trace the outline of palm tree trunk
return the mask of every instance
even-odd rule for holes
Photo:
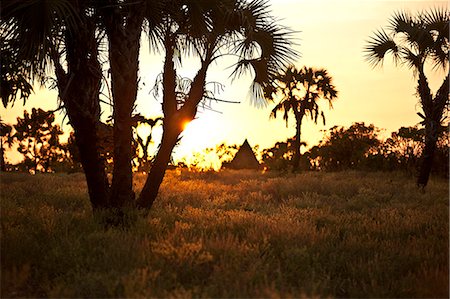
[[[96,210],[108,208],[109,204],[109,185],[104,163],[98,151],[97,136],[95,126],[92,122],[86,121],[74,128],[75,140],[79,150],[80,158],[80,162],[83,168],[85,174],[88,190],[89,197],[94,211]]]
[[[149,173],[145,184],[138,199],[137,204],[138,208],[150,209],[152,206],[157,196],[158,192],[166,171],[171,155],[173,149],[177,143],[178,137],[181,131],[176,129],[178,122],[173,122],[166,125],[164,129],[160,148],[156,156]],[[173,128],[169,128],[170,125]]]
[[[78,69],[76,74],[67,89],[67,94],[62,97],[71,124],[74,130],[75,140],[80,156],[80,162],[83,168],[86,178],[89,196],[94,211],[109,207],[109,184],[104,161],[100,154],[98,141],[97,126],[100,122],[100,107],[99,99],[100,73],[95,74],[91,73],[94,69],[95,63],[90,66],[87,64],[82,68]]]
[[[135,100],[136,90],[133,92],[133,87],[130,88],[125,82],[124,78],[120,78],[118,81],[116,78],[116,83],[120,80],[120,84],[116,84],[116,100],[114,115],[114,155],[113,177],[111,189],[111,203],[114,207],[119,208],[125,205],[131,205],[134,198],[134,193],[132,189],[132,168],[131,164],[132,156],[132,135],[131,118],[132,106]]]
[[[166,55],[164,64],[163,81],[164,86],[163,105],[164,120],[163,123],[163,134],[161,144],[144,186],[137,202],[137,206],[141,208],[147,209],[151,208],[156,198],[171,156],[172,151],[176,144],[180,135],[183,130],[183,123],[192,121],[196,115],[197,107],[203,96],[207,69],[211,61],[213,47],[208,48],[206,56],[191,85],[187,100],[180,109],[177,109],[176,92],[175,93],[176,83],[176,73],[173,62],[174,42],[170,37],[165,40]]]
[[[80,162],[83,168],[86,178],[89,196],[94,211],[109,207],[109,185],[104,163],[99,151],[97,127],[100,122],[100,102],[99,98],[102,75],[101,67],[98,58],[98,44],[95,36],[96,24],[94,20],[83,18],[80,22],[80,30],[74,31],[68,31],[65,39],[66,45],[67,74],[60,63],[58,52],[51,53],[58,82],[59,95],[63,102],[71,125],[74,129],[75,141],[80,154]],[[83,6],[78,5],[76,9],[83,10]]]
[[[109,45],[109,54],[111,69],[111,78],[112,92],[114,104],[114,162],[110,201],[113,206],[117,208],[123,207],[127,205],[132,205],[135,197],[132,187],[132,160],[133,156],[132,145],[132,123],[131,116],[137,95],[138,73],[140,38],[142,29],[143,13],[135,3],[130,9],[130,16],[128,17],[126,25],[123,25],[123,16],[120,11],[113,10],[105,17],[106,31],[108,35]]]
[[[434,156],[436,148],[436,145],[438,137],[438,131],[439,123],[435,121],[428,121],[425,125],[425,146],[422,154],[420,167],[417,180],[417,184],[419,188],[425,188],[428,182],[431,171],[433,164]]]
[[[297,112],[296,114],[295,112],[296,124],[296,134],[294,140],[294,149],[293,166],[293,170],[297,172],[300,168],[301,146],[301,131],[302,119],[304,114],[301,112]]]
[[[425,117],[425,146],[422,154],[417,181],[418,188],[425,188],[428,182],[433,164],[434,155],[436,150],[436,143],[437,143],[442,116],[445,108],[448,104],[449,98],[449,76],[448,74],[436,94],[435,98],[433,99],[429,88],[428,83],[422,68],[419,71],[418,91],[421,98],[421,102]]]
[[[417,179],[417,184],[420,188],[424,188],[427,186],[433,164],[434,154],[436,150],[436,145],[439,133],[438,129],[440,125],[438,121],[427,121],[425,124],[425,147],[424,147],[419,168],[419,173]]]

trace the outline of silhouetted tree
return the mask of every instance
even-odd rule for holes
[[[298,71],[294,66],[290,66],[276,77],[274,88],[270,96],[273,101],[281,97],[280,102],[274,107],[270,116],[276,118],[278,111],[284,111],[283,118],[286,122],[286,127],[291,110],[295,116],[296,126],[296,133],[294,139],[294,154],[292,159],[294,170],[298,170],[300,165],[301,129],[303,117],[309,115],[316,125],[320,114],[325,125],[325,117],[318,104],[318,99],[323,99],[328,101],[330,108],[332,107],[332,102],[337,96],[337,92],[335,88],[332,84],[332,79],[324,69],[316,69],[305,67]]]
[[[309,155],[311,159],[316,160],[319,168],[325,170],[335,170],[354,169],[361,168],[369,155],[371,154],[370,150],[377,147],[380,143],[378,136],[379,130],[373,125],[366,126],[364,123],[354,123],[348,128],[335,126],[329,129],[327,134],[323,140],[319,144],[319,145],[312,148]]]
[[[149,146],[153,141],[152,136],[153,138],[153,130],[158,124],[164,120],[160,117],[154,118],[147,118],[139,114],[132,117],[133,118],[134,138],[137,144],[137,150],[136,154],[138,166],[138,171],[142,172],[143,171],[147,171],[151,166],[151,159],[148,152]],[[140,135],[137,129],[139,127],[146,127],[149,129],[148,133],[145,137]],[[140,152],[143,152],[141,157]]]
[[[449,178],[449,169],[450,163],[449,159],[450,149],[450,124],[447,124],[446,128],[442,130],[444,131],[440,135],[437,141],[436,150],[432,172],[444,177]]]
[[[9,125],[5,123],[0,119],[0,171],[6,171],[5,150],[5,144],[9,146],[11,145],[12,141],[12,136],[11,134],[12,130],[12,126]]]
[[[294,138],[290,138],[283,142],[276,142],[272,148],[262,150],[262,159],[265,167],[271,170],[292,170],[292,161],[296,152],[295,147],[296,143]],[[308,164],[309,164],[305,157],[301,156],[300,160],[300,164],[304,169],[309,168]],[[301,146],[306,146],[306,142],[301,142]]]
[[[132,114],[135,104],[138,87],[139,53],[141,44],[141,34],[146,27],[152,46],[156,46],[154,42],[160,32],[155,31],[156,27],[168,13],[163,10],[171,1],[156,0],[152,1],[118,0],[101,0],[97,10],[108,39],[108,46],[111,80],[112,98],[114,106],[113,122],[114,136],[114,164],[111,190],[110,205],[119,208],[123,206],[132,205],[135,196],[132,187],[132,160],[135,153],[133,146],[133,123]]]
[[[100,102],[99,98],[101,85],[102,71],[99,59],[99,45],[102,37],[95,5],[102,4],[100,1],[68,0],[51,1],[39,0],[34,1],[4,0],[2,6],[1,26],[2,32],[1,49],[16,55],[11,61],[15,64],[10,68],[18,71],[23,79],[41,82],[45,82],[50,71],[55,75],[55,83],[61,103],[66,111],[75,136],[76,143],[79,150],[81,163],[85,172],[90,200],[94,209],[109,207],[109,186],[104,164],[99,152],[97,129],[100,122]],[[20,93],[11,94],[23,97],[27,94],[27,85]],[[2,93],[2,101],[14,100],[9,97],[5,98]]]
[[[396,161],[395,166],[398,169],[402,169],[409,170],[417,168],[417,162],[422,153],[423,149],[423,144],[424,130],[417,127],[401,127],[397,132],[393,132],[390,137],[383,143],[388,151],[385,155],[393,155]]]
[[[173,149],[186,124],[194,119],[200,102],[208,98],[208,94],[205,90],[206,76],[209,66],[219,58],[226,54],[231,54],[239,57],[234,74],[239,75],[248,70],[253,70],[255,75],[252,90],[256,100],[264,100],[264,94],[279,69],[285,67],[296,56],[288,39],[290,31],[277,25],[270,15],[267,2],[258,0],[249,2],[233,0],[225,1],[172,1],[167,4],[170,12],[158,28],[160,33],[160,38],[165,54],[164,69],[162,77],[163,86],[162,105],[164,117],[162,142],[138,201],[138,206],[145,208],[150,208],[155,200]],[[183,54],[199,57],[200,67],[190,86],[188,93],[180,93],[180,84],[177,84],[177,71],[174,60],[181,63]]]
[[[425,130],[414,127],[402,127],[396,132],[392,132],[391,137],[379,146],[385,150],[379,154],[383,155],[385,160],[390,161],[394,169],[401,169],[409,171],[417,170],[424,147],[424,142]],[[448,130],[444,128],[439,135],[436,147],[435,157],[433,163],[433,172],[442,175],[448,175],[448,151],[449,149]],[[385,167],[381,170],[393,170]]]
[[[239,146],[235,144],[233,145],[229,145],[225,143],[220,143],[222,144],[217,145],[214,151],[222,165],[223,166],[229,164],[232,160],[238,150]]]
[[[72,131],[69,136],[67,140],[66,144],[64,144],[65,155],[65,159],[67,164],[67,166],[65,170],[70,173],[75,172],[81,172],[83,171],[82,166],[80,162],[79,152],[75,139],[74,132]]]
[[[51,169],[51,164],[61,158],[61,148],[59,140],[59,136],[63,134],[59,126],[53,123],[55,119],[54,113],[45,111],[41,109],[34,109],[33,107],[31,115],[26,111],[24,111],[24,118],[17,117],[17,122],[14,126],[15,133],[12,137],[19,142],[18,149],[19,153],[23,154],[25,159],[25,163],[29,169],[35,173],[39,170],[43,172],[49,172]]]
[[[448,72],[449,50],[449,28],[450,14],[446,8],[437,8],[424,12],[422,12],[414,16],[406,12],[395,13],[391,20],[388,32],[382,29],[375,33],[366,47],[369,62],[375,65],[382,63],[387,54],[392,54],[395,62],[400,62],[413,69],[418,78],[417,92],[420,98],[420,102],[423,113],[417,113],[422,117],[425,128],[425,145],[422,156],[422,163],[418,174],[417,185],[423,189],[427,184],[432,165],[440,128],[449,104],[449,76]],[[435,68],[441,68],[446,70],[446,77],[434,96],[431,91],[424,71],[424,67],[427,61],[431,61]]]

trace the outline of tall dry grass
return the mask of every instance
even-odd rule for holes
[[[154,207],[146,218],[131,210],[136,221],[127,228],[106,229],[91,216],[83,175],[41,175],[31,176],[11,173],[1,175],[1,297],[125,297],[138,298],[161,297],[171,298],[218,297],[448,297],[449,243],[449,189],[447,180],[433,179],[425,193],[416,190],[413,179],[398,173],[375,173],[353,172],[329,173],[305,173],[297,175],[229,171],[217,173],[197,173],[172,171],[167,174]],[[140,190],[145,178],[137,176],[135,189]]]

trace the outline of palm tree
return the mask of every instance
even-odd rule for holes
[[[450,46],[448,37],[449,31],[450,12],[443,7],[419,13],[414,16],[406,12],[398,12],[391,18],[387,33],[383,28],[376,32],[366,46],[367,60],[374,66],[382,64],[387,53],[394,57],[394,62],[404,64],[414,71],[414,75],[418,76],[417,92],[423,113],[417,113],[422,117],[425,128],[425,145],[422,155],[422,159],[416,184],[422,189],[427,185],[432,165],[436,144],[449,104],[449,75],[448,71],[449,51]],[[447,73],[441,86],[433,96],[431,91],[424,70],[426,62],[431,62],[435,69],[442,69]]]
[[[73,128],[80,154],[80,158],[86,177],[90,199],[94,209],[107,207],[109,198],[109,186],[104,164],[100,156],[98,148],[97,128],[100,122],[100,102],[99,98],[102,74],[101,66],[98,57],[98,52],[100,40],[96,16],[92,12],[92,1],[82,0],[71,1],[67,0],[49,1],[40,0],[32,1],[6,0],[2,2],[1,33],[1,46],[2,50],[6,49],[15,56],[11,61],[20,67],[9,67],[20,72],[21,77],[32,82],[41,82],[46,80],[49,73],[53,73],[56,78],[55,83],[61,102],[67,113],[69,121]],[[6,99],[2,96],[3,101],[13,100],[20,93],[16,92]],[[23,84],[26,92],[30,85]],[[20,97],[28,94],[21,92]],[[20,89],[23,85],[16,85]]]
[[[208,97],[205,87],[206,77],[209,66],[226,54],[237,58],[233,74],[237,76],[251,70],[254,74],[252,86],[254,103],[260,103],[264,101],[271,82],[277,73],[278,69],[286,67],[296,55],[288,38],[293,32],[278,25],[270,14],[267,1],[263,0],[246,1],[240,0],[210,1],[180,0],[167,2],[168,14],[156,29],[159,33],[158,38],[165,52],[165,58],[162,78],[163,86],[163,100],[162,105],[164,117],[163,126],[163,134],[160,147],[139,198],[138,205],[143,208],[151,207],[156,197],[167,167],[172,151],[184,129],[186,123],[194,119],[199,104]],[[193,56],[199,59],[200,67],[191,83],[187,92],[179,92],[180,88],[177,84],[177,70],[174,60],[181,64],[183,55]]]
[[[328,101],[330,109],[332,106],[332,102],[337,96],[337,91],[332,83],[332,78],[325,69],[314,69],[309,67],[305,67],[298,71],[294,66],[289,66],[286,70],[277,76],[270,98],[271,100],[275,100],[281,98],[280,102],[274,107],[271,113],[271,117],[276,118],[278,111],[284,111],[283,118],[288,126],[288,120],[291,110],[295,116],[296,126],[296,134],[294,140],[294,151],[293,164],[294,170],[298,170],[300,158],[301,136],[301,128],[304,115],[310,117],[316,125],[320,115],[325,125],[325,117],[324,112],[319,108],[318,100],[321,99]]]

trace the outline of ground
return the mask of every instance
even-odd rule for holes
[[[334,173],[305,172],[297,175],[243,171],[192,173],[173,170],[167,174],[154,207],[146,218],[130,210],[130,225],[125,228],[106,228],[91,215],[83,174],[28,175],[12,173],[1,174],[1,297],[164,297],[169,298],[212,297],[448,297],[449,249],[449,188],[447,179],[433,178],[425,193],[416,189],[413,177],[399,173],[338,172]],[[137,192],[142,187],[145,177],[135,176]]]

